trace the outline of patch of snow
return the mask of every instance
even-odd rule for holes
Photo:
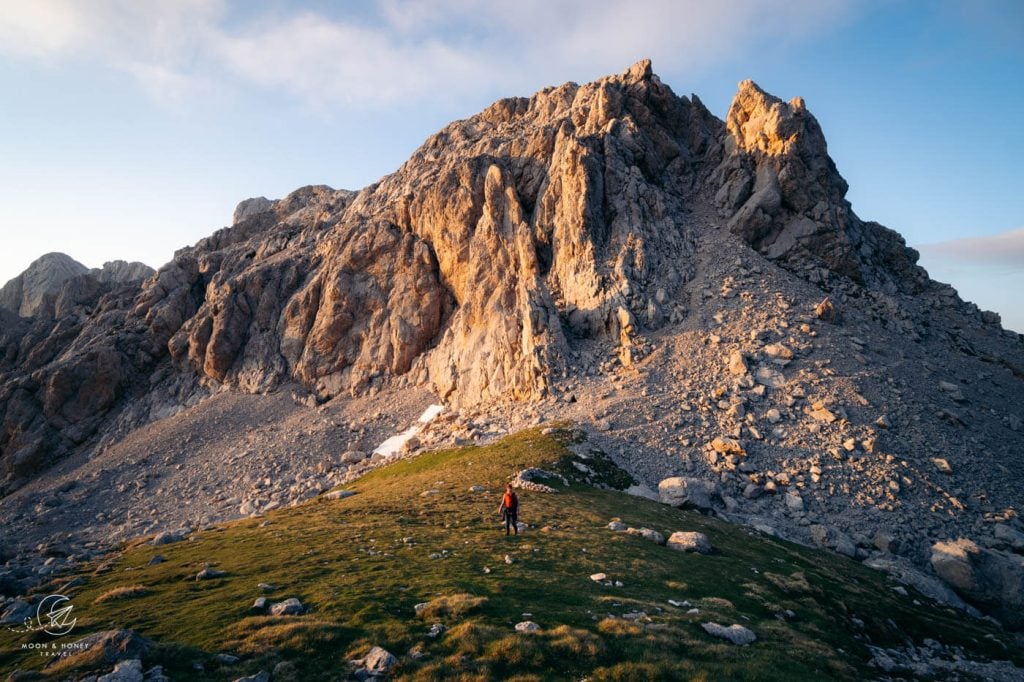
[[[428,406],[419,419],[418,422],[424,424],[428,423],[442,413],[445,409],[444,405],[438,404],[433,404]]]
[[[445,407],[439,404],[432,404],[425,410],[416,423],[400,433],[387,439],[373,450],[373,454],[378,454],[385,457],[392,457],[400,453],[407,442],[409,441],[421,431],[423,426],[431,421],[444,411]]]
[[[644,485],[630,485],[624,492],[630,495],[650,499],[656,501],[660,501],[659,495],[650,488]]]

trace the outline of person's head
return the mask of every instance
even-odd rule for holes
[[[506,486],[506,492],[510,492],[512,491],[512,487],[511,483],[507,483]]]

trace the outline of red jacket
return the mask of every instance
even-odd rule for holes
[[[507,510],[513,513],[518,513],[518,497],[513,491],[507,491],[503,497],[500,508],[503,511]]]

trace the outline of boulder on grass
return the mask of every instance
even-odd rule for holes
[[[694,552],[704,554],[708,554],[712,552],[712,546],[706,535],[700,532],[677,531],[670,536],[667,542],[667,546],[672,549],[685,552]]]
[[[677,507],[687,506],[704,510],[712,508],[712,497],[715,492],[714,484],[701,479],[689,477],[671,477],[660,481],[658,488],[659,498],[662,503]]]

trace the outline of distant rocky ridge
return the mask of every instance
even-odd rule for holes
[[[102,268],[88,268],[66,254],[54,252],[44,255],[32,262],[26,270],[6,283],[0,290],[0,307],[23,317],[42,315],[50,317],[61,316],[65,309],[56,310],[55,305],[67,283],[83,276],[94,278],[96,283],[111,284],[138,282],[155,273],[152,268],[140,262],[112,261],[105,263]],[[95,283],[88,281],[76,281],[75,287],[95,288]]]
[[[53,315],[3,319],[0,336],[0,494],[12,494],[70,455],[115,453],[142,426],[186,414],[195,424],[213,394],[296,392],[309,407],[329,410],[348,401],[424,390],[461,412],[455,425],[429,442],[445,445],[546,416],[592,422],[598,440],[650,487],[664,477],[693,477],[708,494],[707,511],[862,558],[878,549],[927,565],[931,540],[988,536],[993,552],[1009,547],[990,530],[998,525],[1017,531],[1023,432],[1024,341],[947,286],[930,280],[898,233],[855,216],[819,125],[799,97],[786,104],[746,80],[722,122],[699,101],[674,94],[643,61],[618,76],[542,90],[530,98],[507,98],[434,134],[397,172],[358,192],[311,185],[274,202],[262,197],[241,202],[232,224],[186,249],[144,282],[117,287],[66,287],[53,301]],[[223,418],[243,431],[248,412],[236,409]],[[171,439],[161,446],[167,462],[182,446]],[[337,438],[324,416],[319,443]]]

